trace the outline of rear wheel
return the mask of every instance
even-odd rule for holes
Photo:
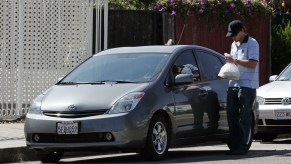
[[[147,160],[162,160],[166,155],[168,151],[169,141],[169,137],[168,139],[169,133],[168,127],[164,117],[160,115],[157,115],[156,117],[155,115],[151,121],[148,132],[146,144],[141,153]]]
[[[62,157],[64,153],[65,152],[54,152],[42,150],[37,150],[36,153],[37,156],[41,162],[46,163],[55,163],[59,161]]]

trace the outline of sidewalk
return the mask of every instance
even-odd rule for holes
[[[22,123],[16,123],[12,124],[0,124],[0,163],[7,162],[18,162],[32,160],[37,160],[36,156],[34,154],[33,150],[30,150],[26,148],[25,138],[24,133],[24,124]]]

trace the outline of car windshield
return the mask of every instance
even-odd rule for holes
[[[279,76],[277,80],[283,81],[287,81],[291,80],[291,65],[289,65]]]
[[[85,62],[73,71],[58,84],[92,83],[102,83],[106,82],[129,83],[139,83],[152,81],[156,77],[158,76],[167,61],[169,57],[169,54],[155,53],[133,53],[129,54],[118,54],[96,55]]]

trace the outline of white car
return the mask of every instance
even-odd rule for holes
[[[266,84],[262,86],[257,89],[257,99],[259,103],[259,120],[257,125],[258,131],[254,139],[260,139],[264,142],[268,142],[272,141],[280,134],[291,134],[291,103],[290,105],[291,97],[291,63],[279,74],[281,75],[276,75],[270,76],[270,83]]]

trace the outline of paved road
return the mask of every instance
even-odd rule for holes
[[[66,153],[63,159],[61,159],[60,163],[181,163],[216,164],[287,164],[291,164],[291,138],[286,139],[280,139],[270,143],[266,143],[254,142],[247,156],[228,156],[224,154],[228,149],[225,144],[213,146],[208,146],[210,145],[176,149],[170,149],[168,157],[164,161],[158,162],[148,162],[143,160],[140,156],[133,153],[129,154],[121,154],[121,153],[105,155],[95,155],[99,153],[80,152],[74,153]],[[23,124],[10,124],[8,125],[0,125],[0,157],[6,156],[17,155],[11,160],[15,163],[41,163],[35,159],[33,151],[28,153],[21,154],[28,151],[25,149],[25,142],[23,130]]]
[[[134,153],[130,153],[124,154],[121,153],[105,155],[94,155],[94,153],[83,154],[80,158],[80,156],[65,155],[63,159],[61,159],[60,163],[183,163],[187,164],[191,163],[200,164],[261,164],[291,164],[291,139],[286,139],[282,140],[277,140],[271,143],[266,143],[254,142],[248,155],[242,156],[229,156],[224,154],[228,149],[226,145],[207,146],[191,147],[187,148],[171,149],[169,151],[169,155],[164,161],[158,162],[149,162],[144,160],[138,155]],[[41,163],[37,161],[31,162],[24,162],[27,163]]]

